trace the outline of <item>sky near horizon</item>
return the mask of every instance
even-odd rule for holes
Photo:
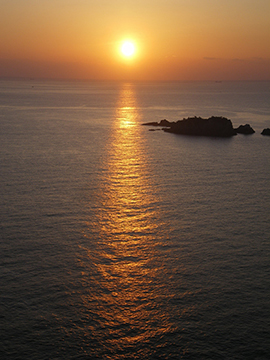
[[[111,80],[270,80],[270,0],[80,0],[0,0],[0,76],[7,76],[41,78]],[[124,57],[120,50],[121,45],[124,40],[132,41],[136,50],[132,57]]]

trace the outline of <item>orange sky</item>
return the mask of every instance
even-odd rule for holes
[[[18,76],[29,77],[108,80],[270,80],[270,0],[264,0],[48,0],[0,0],[0,76]],[[131,59],[125,59],[120,55],[119,48],[123,39],[131,39],[136,43],[137,54]]]

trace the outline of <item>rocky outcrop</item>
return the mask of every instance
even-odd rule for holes
[[[200,117],[194,117],[177,121],[177,122],[171,124],[170,128],[164,130],[164,131],[179,134],[198,136],[223,137],[230,137],[236,135],[236,131],[233,128],[231,120],[223,117],[214,117],[214,116],[207,119],[204,119]]]
[[[155,126],[170,127],[172,123],[165,119],[161,120],[158,124],[158,122],[152,122],[144,123],[141,125],[151,126]]]
[[[235,130],[237,133],[242,134],[249,135],[255,133],[255,132],[249,124],[245,124],[247,125],[241,125],[237,128]]]
[[[254,129],[248,124],[241,125],[237,128],[233,128],[232,121],[224,117],[219,117],[215,116],[205,119],[200,117],[194,116],[196,117],[190,117],[186,119],[175,121],[177,122],[171,122],[165,119],[164,119],[159,122],[152,122],[142,124],[151,126],[160,127],[166,132],[185,135],[201,136],[216,137],[230,137],[238,134],[244,134],[246,135],[255,133]],[[270,129],[268,128],[263,130],[262,135],[270,135]]]
[[[270,136],[270,128],[265,128],[267,129],[262,129],[264,130],[260,133],[263,135]]]
[[[223,117],[213,117],[206,119],[199,117],[192,117],[174,122],[170,122],[165,119],[158,122],[147,123],[143,125],[162,126],[164,131],[179,134],[199,136],[224,137],[230,137],[236,135],[236,132],[233,128],[231,120]]]

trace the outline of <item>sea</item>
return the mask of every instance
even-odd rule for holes
[[[270,127],[270,82],[90,82],[1,79],[0,84],[0,320],[0,358],[4,360],[95,359],[118,360],[126,359],[267,360],[270,356],[270,137],[261,135],[262,129]],[[141,124],[164,119],[174,121],[193,116],[225,116],[236,126],[248,124],[255,130],[255,134],[221,138],[198,137],[170,134]]]

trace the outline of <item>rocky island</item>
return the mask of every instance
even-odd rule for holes
[[[263,135],[270,136],[270,128],[265,128],[267,129],[262,129],[264,130],[260,133]]]
[[[240,125],[238,128],[234,129],[231,120],[224,117],[219,117],[213,116],[209,118],[205,119],[200,117],[190,117],[186,119],[175,121],[177,122],[170,122],[165,119],[159,122],[155,122],[145,123],[143,125],[155,126],[162,127],[163,131],[177,134],[198,136],[221,137],[232,137],[238,133],[247,134],[253,134],[255,131],[251,128],[249,124],[244,125]]]

